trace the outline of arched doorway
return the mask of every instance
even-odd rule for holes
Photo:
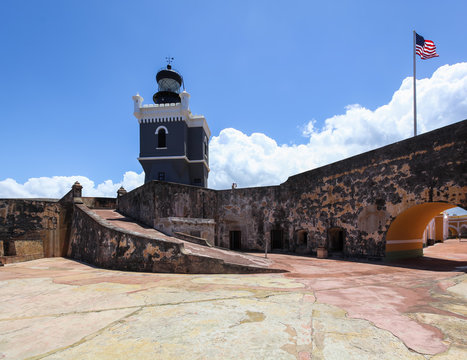
[[[399,214],[391,223],[385,237],[386,243],[385,251],[386,259],[393,259],[415,257],[423,256],[423,238],[425,229],[431,220],[442,212],[457,206],[448,203],[436,202],[430,202],[413,206]]]

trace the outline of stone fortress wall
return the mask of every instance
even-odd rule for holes
[[[79,197],[81,202],[92,208],[116,208],[116,198],[88,197],[81,197],[80,189],[72,189],[61,199],[0,199],[0,263],[7,263],[23,261],[46,257],[66,256],[68,252],[72,221],[74,202],[74,197]]]
[[[422,255],[423,233],[429,220],[447,208],[459,206],[467,209],[467,171],[465,161],[467,134],[467,120],[455,124],[319,168],[290,177],[286,182],[278,186],[222,190],[218,191],[193,186],[154,181],[116,198],[82,198],[80,189],[75,187],[61,199],[0,199],[0,262],[21,261],[41,257],[74,255],[69,252],[72,237],[84,246],[86,226],[77,227],[76,214],[85,214],[82,208],[116,208],[123,214],[169,235],[174,235],[187,240],[205,240],[207,245],[243,250],[272,251],[288,251],[300,253],[314,253],[320,248],[348,257],[378,258]],[[100,240],[98,231],[92,240],[97,244]],[[78,254],[79,245],[73,253]]]
[[[412,256],[421,255],[423,244],[422,237],[427,222],[441,211],[454,206],[467,207],[467,174],[465,162],[467,131],[467,121],[464,121],[319,168],[290,177],[286,182],[277,186],[223,190],[219,191],[156,181],[144,185],[120,197],[117,210],[159,230],[164,231],[162,219],[173,218],[211,219],[215,224],[214,239],[208,239],[217,246],[236,249],[265,251],[266,242],[269,249],[313,254],[320,247],[351,257],[382,258],[389,255],[397,256]]]
[[[177,237],[189,241],[188,243],[166,236],[153,230],[151,234],[125,229],[99,216],[99,210],[114,213],[118,198],[81,197],[81,184],[75,183],[70,191],[61,200],[49,199],[0,199],[0,265],[48,257],[64,256],[103,268],[128,271],[186,273],[257,273],[284,272],[277,268],[268,268],[268,259],[250,259],[242,255],[214,249],[203,238],[181,233]],[[131,219],[124,218],[126,222],[136,225]],[[194,223],[186,219],[182,223]],[[205,227],[210,222],[202,221]]]
[[[60,252],[61,245],[59,241],[60,233],[67,230],[62,227],[61,216],[63,212],[57,200],[50,199],[0,199],[0,256],[14,256],[26,260],[44,257],[50,257],[55,255]]]

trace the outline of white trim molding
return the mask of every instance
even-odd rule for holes
[[[166,134],[167,134],[169,133],[167,128],[166,127],[161,125],[162,126],[157,127],[156,132],[155,130],[155,134],[158,134],[161,129],[164,129]]]
[[[188,127],[202,127],[207,135],[208,139],[211,137],[211,132],[204,116],[200,115],[194,115],[190,110],[187,103],[183,104],[181,103],[159,104],[142,104],[144,99],[138,95],[133,96],[134,106],[134,115],[137,119],[139,124],[143,124],[160,123],[184,121]],[[180,95],[187,100],[190,96],[188,93],[184,92]]]
[[[154,157],[138,157],[137,160],[142,161],[161,160],[184,160],[189,163],[203,163],[206,168],[208,168],[207,169],[209,173],[210,169],[206,161],[207,160],[191,160],[186,157],[188,156],[158,156]]]

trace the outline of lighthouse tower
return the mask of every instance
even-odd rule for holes
[[[134,115],[138,120],[140,128],[140,151],[139,160],[145,172],[145,183],[154,180],[165,181],[198,186],[207,188],[207,181],[209,170],[209,145],[210,131],[204,116],[192,114],[189,107],[190,94],[184,90],[180,92],[183,81],[182,76],[172,68],[169,62],[166,68],[160,70],[156,76],[158,90],[153,97],[154,104],[143,105],[143,98],[138,94],[133,96],[134,106]]]

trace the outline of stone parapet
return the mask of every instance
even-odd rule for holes
[[[223,259],[195,254],[186,250],[182,241],[171,241],[120,228],[101,218],[83,204],[76,204],[73,218],[70,248],[68,256],[74,259],[104,268],[120,270],[150,272],[173,273],[246,273],[279,272],[284,270],[249,265],[243,265],[225,262]]]
[[[325,247],[331,256],[336,255],[353,258],[384,258],[391,252],[398,256],[420,254],[421,243],[425,222],[416,220],[427,217],[427,221],[447,208],[457,206],[467,208],[467,184],[465,159],[467,136],[467,119],[460,122],[334,163],[293,176],[278,186],[239,188],[218,191],[156,181],[150,182],[120,197],[118,207],[119,211],[152,227],[170,217],[213,219],[215,223],[214,245],[240,250],[285,251],[312,254],[316,254],[318,247]],[[408,211],[420,206],[420,213],[413,217],[418,211]]]

